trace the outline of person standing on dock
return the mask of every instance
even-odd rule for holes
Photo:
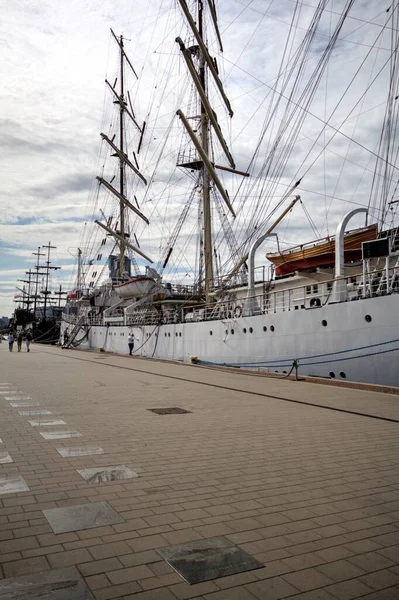
[[[12,332],[10,332],[8,336],[9,351],[11,352],[13,351],[14,337]]]
[[[131,357],[134,346],[134,342],[135,338],[132,332],[131,332],[128,337],[128,338],[129,354]]]
[[[17,344],[18,352],[21,352],[23,338],[22,333],[22,331],[20,331],[17,336]]]
[[[32,335],[30,331],[28,331],[26,335],[25,342],[26,340],[26,346],[27,352],[30,352],[30,346],[32,339]]]

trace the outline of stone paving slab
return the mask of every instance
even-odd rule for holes
[[[9,579],[76,567],[96,600],[116,598],[128,600],[174,600],[178,599],[241,600],[292,598],[299,600],[362,598],[370,600],[399,599],[399,423],[369,417],[399,420],[399,397],[361,390],[328,387],[310,383],[277,380],[186,366],[33,345],[31,353],[10,353],[0,346],[0,383],[5,382],[68,423],[68,430],[82,433],[81,439],[46,440],[10,402],[0,401],[0,423],[1,451],[12,455],[13,463],[0,464],[1,479],[23,477],[29,490],[0,495],[0,576]],[[221,536],[265,565],[259,569],[189,585],[157,554],[159,549]],[[54,534],[43,511],[80,506],[106,502],[120,516],[121,522]],[[140,477],[89,484],[76,471],[84,469],[103,470],[112,465],[125,465]],[[190,412],[155,416],[147,409],[179,407]],[[82,445],[103,448],[104,454],[81,455]],[[63,445],[69,449],[64,458],[58,451]],[[362,412],[368,416],[344,413],[339,410]],[[43,378],[44,369],[51,377]]]
[[[93,600],[93,596],[75,567],[70,569],[56,570],[33,575],[27,575],[20,577],[0,581],[0,597],[4,600],[23,600],[39,598],[42,600]]]

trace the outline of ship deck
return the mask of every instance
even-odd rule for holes
[[[31,352],[9,353],[6,341],[0,345],[0,552],[0,598],[18,600],[33,597],[32,590],[46,589],[48,600],[122,599],[127,600],[271,600],[275,599],[320,600],[359,598],[377,600],[399,599],[399,396],[357,384],[357,388],[272,378],[189,365],[34,345]],[[181,559],[173,565],[198,583],[188,584],[165,559],[178,544]],[[189,412],[159,415],[150,410],[176,407]],[[39,415],[19,414],[27,411],[50,411]],[[54,438],[65,430],[72,437]]]

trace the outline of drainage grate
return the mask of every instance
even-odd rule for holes
[[[150,411],[154,413],[159,415],[176,414],[184,414],[192,412],[190,411],[176,407],[172,407],[170,408],[161,408],[147,409]]]

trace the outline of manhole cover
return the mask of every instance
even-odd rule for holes
[[[147,409],[150,411],[154,413],[159,415],[176,414],[184,414],[192,412],[190,411],[176,407],[172,407],[170,408],[161,408]]]

